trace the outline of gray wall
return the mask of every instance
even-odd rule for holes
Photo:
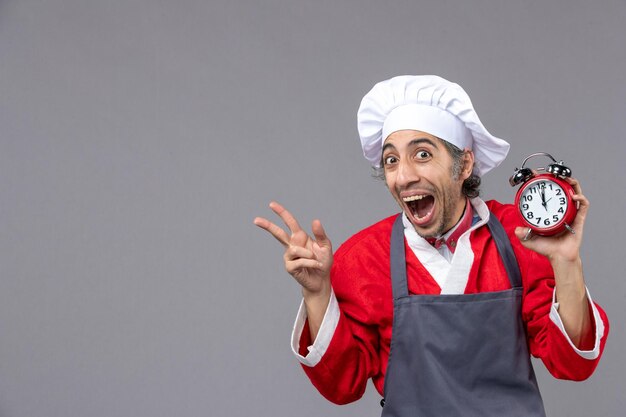
[[[623,414],[625,324],[624,233],[624,115],[626,111],[626,4],[623,0],[493,1],[288,1],[163,1],[0,0],[0,417],[65,416],[377,416],[381,411],[372,385],[361,402],[340,408],[326,402],[311,386],[290,353],[289,336],[299,299],[299,288],[283,270],[279,245],[251,224],[256,215],[270,215],[267,203],[273,198],[285,204],[305,223],[320,217],[336,247],[357,230],[397,210],[382,184],[372,179],[358,143],[354,118],[361,96],[377,81],[399,74],[438,74],[464,85],[489,130],[513,143],[509,159],[485,178],[484,196],[510,202],[514,197],[506,179],[527,154],[545,149],[570,164],[592,203],[583,250],[588,286],[611,317],[611,334],[603,361],[591,380],[578,384],[553,380],[538,364],[540,383],[550,416],[615,416]]]

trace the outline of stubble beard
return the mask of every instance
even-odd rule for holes
[[[450,193],[445,190],[441,192],[435,192],[432,194],[441,204],[441,215],[437,222],[433,231],[429,233],[420,232],[419,228],[413,224],[412,225],[417,234],[423,238],[437,238],[441,236],[455,225],[453,223],[449,228],[448,226],[453,220],[454,212],[456,207],[455,202]],[[404,206],[399,196],[400,194],[399,190],[396,191],[398,197],[394,196],[400,208],[404,211]],[[436,190],[431,190],[432,192]]]
[[[442,236],[457,223],[451,223],[455,220],[457,221],[461,219],[454,219],[456,206],[456,201],[452,195],[452,186],[448,187],[432,194],[438,199],[436,200],[441,202],[441,215],[433,232],[429,233],[421,233],[416,225],[412,225],[417,234],[423,238],[438,238]],[[459,190],[459,200],[463,199],[462,191]],[[458,179],[458,175],[453,177],[453,182]]]
[[[439,219],[433,232],[427,233],[420,233],[419,229],[414,225],[413,226],[416,232],[423,238],[438,238],[444,235],[453,225],[449,227],[448,226],[453,219],[453,200],[448,192],[443,191],[439,200],[442,204],[441,205],[441,215]]]
[[[442,236],[456,224],[456,222],[448,227],[446,226],[452,222],[455,210],[454,199],[451,195],[452,188],[452,183],[458,181],[460,174],[460,166],[453,166],[451,171],[452,179],[450,186],[446,189],[442,189],[441,192],[434,192],[435,190],[430,190],[433,191],[433,196],[441,196],[442,208],[442,212],[441,217],[433,233],[425,234],[421,233],[416,225],[412,224],[413,228],[419,236],[426,239],[429,238],[438,238]],[[396,189],[395,188],[396,196],[394,196],[402,211],[404,211],[404,206],[401,198],[400,197],[400,190]],[[459,190],[459,197],[463,198],[462,186]],[[385,184],[389,188],[385,179]],[[457,219],[458,222],[461,219]]]
[[[442,197],[443,205],[441,218],[434,235],[429,237],[439,237],[446,233],[450,229],[455,225],[450,223],[454,221],[453,217],[454,215],[454,201],[450,194],[450,193],[444,191]]]
[[[455,226],[455,224],[461,219],[454,219],[456,206],[455,205],[455,200],[451,194],[453,190],[453,184],[459,180],[461,166],[455,163],[452,168],[451,175],[452,173],[452,179],[449,187],[442,190],[442,199],[443,204],[441,220],[436,230],[436,234],[433,236],[425,236],[428,237],[439,237]],[[458,201],[464,200],[464,196],[462,190],[462,184],[458,191]],[[455,220],[457,222],[452,223]]]

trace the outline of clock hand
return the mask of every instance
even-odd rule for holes
[[[543,187],[541,187],[541,194],[542,204],[544,208],[547,212],[547,203],[545,197],[545,188]]]

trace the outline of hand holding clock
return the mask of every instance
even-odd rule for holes
[[[580,183],[572,178],[565,179],[574,188],[574,195],[570,196],[578,208],[576,216],[570,225],[575,233],[565,231],[555,236],[545,236],[533,235],[529,240],[523,240],[530,228],[524,227],[516,228],[515,233],[525,247],[545,256],[549,259],[554,272],[556,300],[559,304],[559,313],[565,329],[573,343],[581,350],[589,350],[593,348],[594,338],[591,314],[584,279],[580,254],[584,225],[589,206],[589,202],[582,192]]]

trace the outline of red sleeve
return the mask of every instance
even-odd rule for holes
[[[335,255],[331,276],[332,285],[340,307],[340,318],[327,350],[318,364],[313,367],[303,365],[303,369],[313,384],[326,399],[337,404],[343,404],[355,401],[362,397],[369,378],[373,378],[378,390],[382,388],[390,338],[393,306],[389,274],[389,238],[391,226],[382,223],[382,230],[377,234],[368,233],[356,235],[339,249]],[[306,347],[312,343],[307,329],[303,333],[300,342],[301,355],[306,353]]]
[[[514,233],[515,227],[520,226],[512,205],[490,207],[498,216],[507,231],[516,254],[522,275],[524,291],[522,314],[526,327],[530,353],[534,356],[541,359],[550,373],[556,378],[579,381],[589,378],[598,364],[605,346],[609,329],[609,325],[607,315],[601,307],[596,304],[604,330],[600,340],[600,352],[597,358],[593,359],[584,358],[574,350],[568,339],[550,317],[550,313],[555,285],[554,274],[551,266],[547,258],[523,247]],[[593,335],[589,338],[595,341],[596,324],[590,308],[591,319],[593,324]]]
[[[600,352],[596,359],[587,359],[578,354],[571,345],[568,339],[554,322],[549,318],[555,284],[552,269],[547,258],[532,252],[528,257],[525,265],[521,265],[522,275],[526,277],[524,287],[523,318],[526,323],[530,350],[532,355],[541,359],[550,373],[556,378],[577,381],[589,378],[597,366],[603,353],[609,329],[609,325],[607,315],[601,307],[596,304],[604,329],[600,341]],[[591,339],[595,341],[596,324],[590,308],[589,312],[593,325]]]

